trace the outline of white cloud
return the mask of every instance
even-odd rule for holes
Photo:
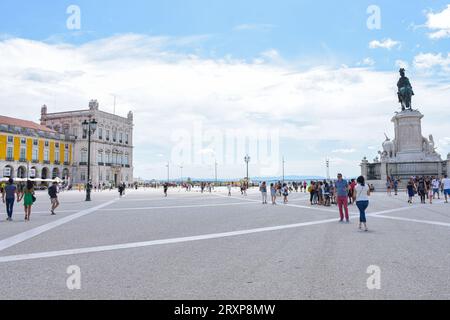
[[[400,42],[393,40],[390,38],[380,41],[378,40],[374,40],[369,43],[369,48],[373,49],[380,48],[391,50],[391,49],[396,47],[400,48]]]
[[[332,151],[332,153],[337,153],[346,154],[355,153],[356,151],[357,150],[352,148],[350,149],[337,149]]]
[[[397,60],[396,59],[395,64],[396,67],[408,69],[409,67],[409,63],[407,61],[401,60]]]
[[[445,56],[440,53],[435,54],[433,53],[420,53],[419,55],[415,56],[414,61],[414,65],[417,69],[424,70],[429,70],[435,68],[441,68],[445,71],[450,71],[450,53]]]
[[[450,4],[442,11],[437,13],[429,12],[427,15],[427,21],[425,25],[430,29],[434,31],[428,35],[432,39],[439,39],[446,38],[450,37]]]
[[[369,57],[367,57],[361,61],[357,63],[357,66],[374,66],[375,64],[375,60]]]
[[[112,112],[112,91],[119,97],[116,113],[124,116],[131,108],[135,115],[135,128],[134,135],[136,175],[144,178],[165,177],[166,171],[164,160],[149,164],[148,159],[158,153],[170,155],[173,144],[171,133],[178,128],[190,133],[194,122],[202,122],[205,130],[245,129],[253,133],[264,127],[269,131],[279,130],[282,141],[289,141],[293,149],[298,150],[297,158],[301,160],[297,169],[304,174],[323,174],[323,164],[316,160],[323,158],[339,145],[347,145],[350,138],[354,152],[345,154],[346,159],[335,164],[334,169],[354,175],[358,174],[360,159],[366,155],[371,158],[377,154],[364,154],[368,146],[379,145],[384,141],[384,131],[392,136],[393,127],[390,118],[398,108],[395,85],[397,80],[397,73],[377,71],[365,68],[335,68],[320,66],[305,70],[289,62],[281,64],[269,62],[261,64],[232,59],[228,57],[212,59],[182,53],[172,48],[197,40],[187,39],[171,39],[129,34],[91,42],[79,46],[47,43],[16,38],[0,41],[0,114],[38,121],[41,104],[47,104],[50,112],[87,108],[88,101],[93,97],[99,100],[101,110]],[[450,93],[439,81],[430,86],[425,82],[410,76],[416,94],[413,104],[425,109],[424,127],[437,138],[449,136],[447,125],[450,121],[450,108],[442,108],[442,102],[450,101]],[[220,167],[221,177],[234,176],[242,172],[243,165],[239,155],[239,164]],[[185,173],[197,177],[208,175],[201,167],[191,167],[185,162]],[[257,175],[258,166],[252,161],[251,170]],[[308,164],[308,171],[303,173],[302,163]],[[203,149],[213,149],[205,142]]]

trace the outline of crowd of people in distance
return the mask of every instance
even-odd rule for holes
[[[426,204],[427,199],[431,205],[434,198],[440,199],[442,193],[443,196],[444,194],[445,202],[448,203],[448,198],[450,195],[450,180],[446,174],[442,180],[437,177],[422,176],[420,177],[411,177],[407,183],[406,188],[408,196],[408,203],[412,204],[414,199],[415,195],[418,195],[422,204]]]

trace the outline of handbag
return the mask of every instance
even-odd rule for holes
[[[36,197],[32,194],[32,198],[33,204],[36,200]]]

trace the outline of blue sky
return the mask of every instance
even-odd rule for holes
[[[448,1],[410,1],[407,5],[402,1],[300,1],[296,0],[284,1],[253,0],[241,1],[180,0],[176,1],[101,0],[91,1],[28,1],[2,0],[0,6],[0,31],[4,33],[23,38],[39,40],[51,40],[54,35],[66,42],[77,44],[122,33],[134,33],[180,37],[198,35],[211,36],[202,44],[201,53],[206,56],[210,55],[221,56],[230,54],[238,58],[251,58],[268,48],[275,48],[286,58],[311,60],[312,57],[320,61],[351,64],[368,56],[377,61],[377,68],[391,70],[396,59],[410,60],[417,52],[424,51],[444,52],[449,50],[449,41],[435,41],[428,38],[426,28],[413,26],[423,26],[426,21],[425,11],[445,9]],[[65,11],[70,4],[76,4],[81,8],[82,18],[82,32],[75,35],[67,30],[66,23],[67,15]],[[372,50],[367,46],[371,40],[391,38],[401,42],[402,50],[391,50],[388,55],[384,50]],[[369,30],[366,26],[368,15],[365,10],[373,3],[381,8],[381,30]]]
[[[288,174],[324,174],[323,157],[336,157],[335,165],[353,174],[358,174],[358,164],[362,156],[375,157],[384,136],[382,132],[391,130],[390,113],[372,115],[381,128],[372,128],[365,146],[363,141],[352,141],[351,136],[368,124],[365,114],[370,115],[374,106],[360,106],[361,100],[372,99],[369,103],[384,105],[379,110],[394,110],[397,106],[392,87],[395,83],[399,66],[406,65],[414,86],[419,86],[418,103],[434,104],[435,111],[447,101],[450,64],[450,27],[446,18],[450,12],[449,1],[306,1],[269,1],[265,0],[233,1],[182,0],[172,1],[105,0],[87,1],[26,1],[0,0],[0,55],[12,63],[4,67],[4,81],[11,86],[0,90],[0,112],[10,114],[7,104],[12,99],[24,106],[31,102],[49,105],[50,109],[68,109],[76,105],[85,105],[90,98],[98,98],[106,110],[111,108],[111,92],[120,92],[119,111],[126,115],[128,108],[159,123],[189,130],[190,121],[201,119],[212,126],[224,130],[240,120],[246,120],[252,128],[267,126],[281,131],[280,152],[289,159]],[[136,139],[135,163],[137,175],[147,177],[163,177],[165,170],[163,164],[170,156],[173,141],[160,142],[168,135],[161,134],[152,142]],[[426,115],[430,121],[423,127],[440,136],[438,145],[443,156],[450,151],[450,136],[443,128],[442,119],[450,120],[448,111],[438,115],[430,112]],[[356,129],[349,132],[349,141],[338,134],[324,134],[339,127],[334,121],[341,110],[331,109],[320,99],[334,103],[337,98],[342,91],[342,111],[351,114],[341,120],[346,128],[350,122]],[[81,29],[77,31],[68,30],[66,8],[76,4],[81,10]],[[373,31],[367,27],[369,5],[380,7],[381,28]],[[122,76],[131,78],[142,77],[148,85],[134,84],[127,87],[112,79]],[[108,86],[96,85],[95,90],[84,86],[88,78],[106,75]],[[204,176],[201,166],[186,164],[187,175]],[[223,176],[240,176],[239,165],[230,165],[227,170],[224,163]],[[177,120],[163,118],[167,109],[173,111],[181,109],[184,117]],[[361,90],[382,92],[381,100],[375,95],[356,97]],[[186,92],[181,79],[192,80],[191,96]],[[7,73],[23,75],[19,83],[5,77]],[[31,112],[23,116],[35,120],[32,115],[40,106],[28,106]],[[227,81],[217,82],[204,74],[215,74]],[[236,111],[236,118],[220,113],[225,109]],[[137,122],[136,136],[147,134]],[[150,69],[148,75],[139,73],[139,65]],[[77,74],[84,79],[66,79],[66,74]],[[38,64],[33,55],[51,59]],[[247,82],[240,82],[240,76],[255,85],[245,89]],[[68,55],[82,58],[73,62],[65,60]],[[25,86],[28,90],[14,92],[12,87]],[[128,65],[128,70],[118,70],[118,65]],[[160,70],[159,81],[151,70]],[[159,127],[154,130],[157,136],[165,128]],[[312,109],[324,111],[315,117]],[[172,92],[162,93],[173,83]]]

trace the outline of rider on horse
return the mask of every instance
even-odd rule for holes
[[[406,108],[411,109],[411,98],[414,94],[411,84],[409,80],[405,75],[405,70],[406,69],[402,68],[399,70],[401,77],[399,80],[397,85],[398,89],[398,95],[399,101],[402,105],[402,112]]]

